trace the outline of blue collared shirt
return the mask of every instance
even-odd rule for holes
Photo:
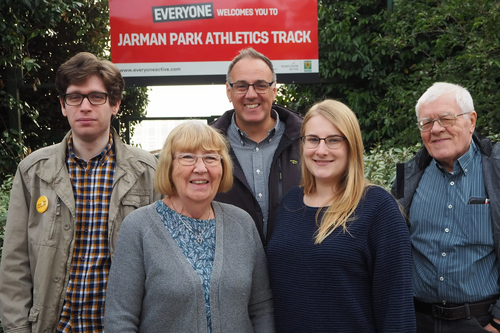
[[[481,155],[475,143],[471,142],[469,150],[454,163],[452,173],[448,172],[435,160],[427,167],[415,193],[410,210],[411,236],[414,265],[413,270],[414,294],[421,301],[431,303],[462,303],[479,301],[500,294],[498,260],[495,252],[490,209],[489,204],[468,204],[470,197],[486,197],[482,168]]]
[[[262,211],[264,220],[263,225],[264,234],[266,234],[268,221],[269,207],[269,192],[268,188],[270,171],[273,157],[281,139],[285,131],[285,124],[280,121],[278,113],[272,109],[272,114],[276,121],[274,128],[269,131],[267,137],[258,143],[248,138],[247,134],[239,129],[236,124],[234,113],[227,134],[227,138],[241,166],[247,181]]]

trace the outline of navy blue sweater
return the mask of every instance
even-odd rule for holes
[[[349,234],[337,229],[319,245],[313,244],[317,228],[315,217],[318,208],[305,206],[303,202],[303,188],[296,187],[289,191],[281,202],[274,233],[267,247],[268,264],[274,297],[276,333],[309,332],[337,332],[341,333],[358,332],[385,332],[409,333],[416,332],[412,290],[412,269],[411,248],[408,229],[395,201],[389,193],[380,187],[373,186],[368,188],[355,213],[356,220],[348,225]]]

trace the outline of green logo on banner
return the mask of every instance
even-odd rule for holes
[[[304,72],[311,72],[312,70],[312,61],[304,61]]]

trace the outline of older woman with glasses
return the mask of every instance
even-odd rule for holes
[[[415,332],[415,315],[413,310],[411,249],[408,228],[395,200],[387,191],[380,187],[371,185],[365,180],[363,162],[363,146],[359,124],[354,113],[344,104],[330,99],[314,105],[305,115],[301,131],[302,144],[301,149],[302,178],[300,187],[293,188],[282,199],[277,217],[275,230],[267,248],[270,276],[274,297],[276,332],[382,333],[408,333]]]
[[[198,121],[189,121],[178,126],[170,133],[161,152],[154,181],[156,190],[167,196],[162,200],[131,213],[123,222],[110,271],[106,300],[105,329],[107,333],[145,332],[274,332],[273,308],[265,255],[254,223],[249,214],[236,207],[213,201],[216,193],[230,190],[233,181],[232,164],[225,139],[214,129]]]

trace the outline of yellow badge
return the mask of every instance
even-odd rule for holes
[[[40,196],[38,200],[37,201],[36,208],[39,213],[43,213],[47,210],[48,206],[48,198],[45,196]]]

